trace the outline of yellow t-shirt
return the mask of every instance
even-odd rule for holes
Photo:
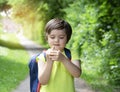
[[[79,51],[78,51],[75,49],[76,50],[72,49],[71,49],[72,61],[76,60],[80,60],[80,58]]]
[[[49,82],[47,83],[49,84],[43,85],[41,87],[40,92],[75,92],[74,82],[74,78],[72,76],[66,69],[62,63],[58,61],[54,61],[54,62],[53,66],[52,71]],[[43,54],[41,54],[37,59],[42,58],[45,63],[45,59]]]

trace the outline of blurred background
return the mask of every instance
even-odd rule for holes
[[[37,43],[44,47],[47,47],[47,44],[45,40],[44,31],[44,27],[47,22],[52,18],[56,17],[65,19],[67,21],[71,24],[73,30],[73,34],[71,39],[67,46],[69,48],[70,48],[73,54],[73,57],[79,57],[82,62],[82,68],[83,72],[81,78],[85,80],[96,92],[118,92],[120,89],[120,0],[0,0],[0,92],[9,92],[17,86],[19,82],[27,76],[28,72],[27,64],[29,59],[29,55],[24,48],[20,43],[18,37],[23,36]]]

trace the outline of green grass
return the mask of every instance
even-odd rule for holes
[[[29,72],[28,70],[28,66],[29,56],[28,54],[24,49],[19,43],[19,41],[16,37],[15,34],[0,34],[0,40],[1,38],[3,42],[8,42],[3,45],[5,46],[0,46],[0,92],[10,92],[18,86],[21,81],[25,79]],[[8,46],[10,46],[9,43],[11,44],[11,47]],[[22,49],[15,48],[18,47]],[[13,45],[17,44],[16,45],[16,46]]]
[[[0,57],[0,92],[9,92],[17,86],[20,82],[22,80],[28,75],[28,68],[27,63],[28,65],[28,59],[29,57],[26,51],[20,50],[13,50],[2,47],[0,47],[0,52],[1,50]]]

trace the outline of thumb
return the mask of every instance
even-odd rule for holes
[[[55,50],[55,46],[54,46],[50,49]]]

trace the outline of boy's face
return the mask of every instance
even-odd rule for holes
[[[55,29],[56,30],[52,30],[50,34],[49,33],[47,39],[48,37],[48,43],[51,48],[53,47],[57,50],[58,50],[62,51],[64,48],[66,44],[67,40],[67,36],[65,32],[63,31],[65,30],[61,30]]]

